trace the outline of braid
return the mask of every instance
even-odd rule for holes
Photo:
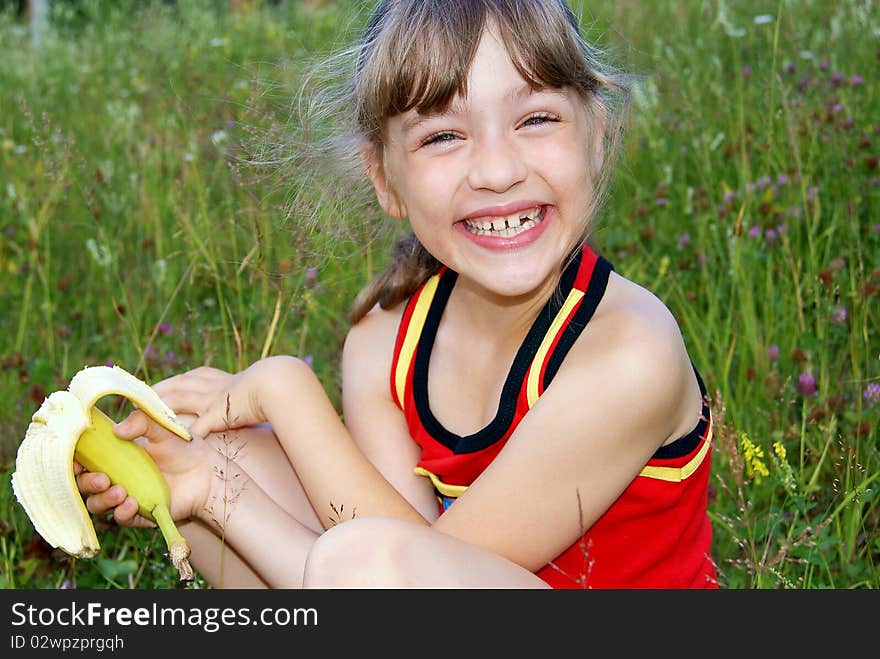
[[[356,324],[378,303],[382,309],[389,309],[408,298],[417,290],[420,285],[436,272],[440,264],[422,245],[415,235],[411,232],[396,243],[392,253],[390,265],[370,282],[356,297],[349,314],[349,319],[352,324]]]

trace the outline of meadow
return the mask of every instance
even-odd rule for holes
[[[293,108],[306,62],[348,42],[366,18],[353,0],[265,3],[235,14],[226,2],[55,2],[49,27],[36,43],[27,23],[7,9],[0,18],[0,588],[206,588],[203,578],[181,585],[166,561],[160,534],[95,519],[103,550],[96,559],[78,560],[52,549],[36,534],[9,487],[16,449],[37,406],[84,365],[116,363],[150,382],[205,363],[234,372],[268,354],[296,354],[308,360],[338,405],[340,346],[348,327],[347,311],[358,290],[382,267],[397,229],[391,221],[364,221],[361,207],[305,207],[341,182],[319,172],[303,172],[284,157],[283,139],[297,133]],[[595,242],[617,271],[654,292],[677,316],[690,354],[707,383],[715,424],[710,510],[720,587],[730,589],[880,588],[880,481],[880,96],[880,12],[874,0],[659,0],[574,3],[583,16],[587,34],[634,76],[635,92],[614,184],[596,222]]]

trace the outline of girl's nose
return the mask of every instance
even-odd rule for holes
[[[490,139],[485,139],[474,145],[468,176],[468,182],[473,189],[487,189],[496,192],[503,192],[525,179],[527,169],[524,159],[512,143],[500,136]]]

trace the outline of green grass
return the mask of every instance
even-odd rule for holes
[[[99,522],[101,558],[82,562],[50,550],[34,532],[8,485],[16,448],[37,405],[81,366],[114,361],[152,382],[203,363],[234,371],[265,354],[306,354],[337,403],[339,354],[349,303],[388,253],[385,237],[369,242],[354,213],[326,214],[318,227],[304,229],[308,210],[291,205],[299,173],[241,163],[247,147],[289,128],[289,106],[306,57],[341,45],[359,21],[348,2],[327,1],[302,10],[268,5],[242,18],[228,14],[227,3],[61,3],[39,51],[32,49],[27,28],[12,15],[0,16],[0,400],[0,586],[11,588],[128,588],[178,588],[156,533]],[[678,317],[689,349],[711,392],[716,425],[710,510],[721,585],[725,588],[875,588],[880,586],[878,499],[880,401],[863,394],[872,383],[880,386],[880,345],[876,328],[880,287],[880,106],[878,87],[880,17],[869,2],[642,2],[589,3],[588,35],[609,49],[622,66],[641,75],[615,184],[595,227],[597,243],[619,272],[655,292]],[[802,373],[815,377],[815,396],[798,390]]]

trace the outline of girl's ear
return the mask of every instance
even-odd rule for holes
[[[376,146],[367,141],[361,149],[361,155],[365,169],[372,182],[379,203],[384,212],[390,216],[401,219],[407,216],[405,206],[388,180],[385,170],[385,166]]]

